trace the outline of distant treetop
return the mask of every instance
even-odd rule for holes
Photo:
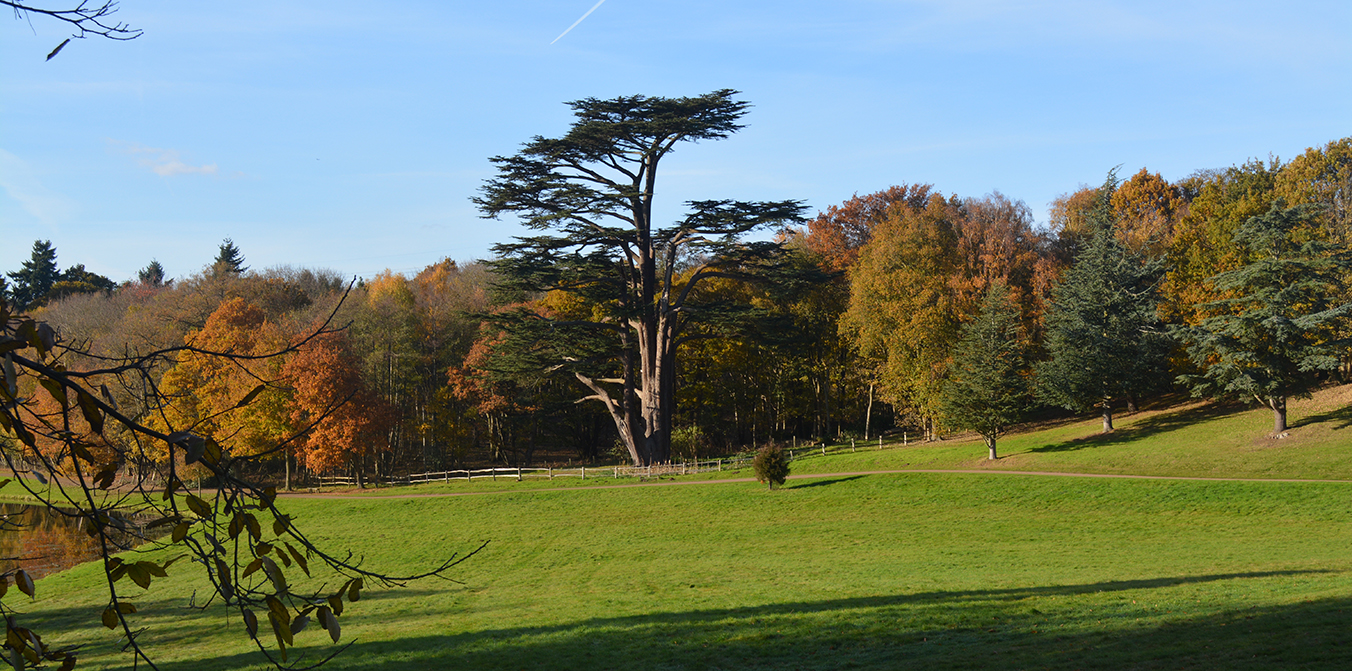
[[[249,269],[243,265],[244,261],[239,248],[233,243],[232,239],[227,237],[219,247],[218,255],[212,265],[213,274],[220,274],[226,272],[238,275]]]

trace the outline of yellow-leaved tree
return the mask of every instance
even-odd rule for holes
[[[285,348],[286,341],[280,328],[268,321],[263,310],[241,298],[232,298],[223,302],[208,318],[203,328],[184,337],[186,346],[175,365],[165,373],[159,387],[164,403],[152,416],[152,425],[167,431],[189,431],[230,444],[240,456],[251,456],[273,449],[291,430],[288,415],[288,394],[284,386],[276,383],[281,377],[281,359],[271,354]],[[230,359],[216,356],[217,351],[231,353]],[[241,405],[240,400],[248,396],[251,402]]]

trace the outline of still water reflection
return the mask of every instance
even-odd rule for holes
[[[0,572],[22,567],[35,579],[100,557],[98,543],[81,529],[80,520],[40,506],[11,503],[0,503]],[[143,542],[142,531],[137,531],[134,523],[129,527],[134,531],[118,539],[119,544],[126,546]]]

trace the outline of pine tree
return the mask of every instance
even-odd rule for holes
[[[1083,413],[1097,406],[1102,412],[1104,433],[1112,430],[1112,402],[1120,398],[1133,399],[1158,387],[1160,380],[1166,379],[1167,358],[1174,344],[1157,318],[1158,288],[1163,268],[1159,259],[1145,258],[1126,249],[1116,238],[1116,219],[1109,201],[1117,183],[1113,173],[1098,191],[1095,208],[1088,213],[1091,234],[1056,287],[1046,321],[1046,346],[1050,359],[1036,365],[1036,394],[1045,402]]]
[[[23,263],[20,270],[9,274],[14,283],[11,293],[15,307],[22,312],[41,304],[46,297],[52,286],[59,278],[58,268],[56,262],[56,251],[49,241],[34,241],[31,259]]]
[[[994,283],[988,290],[978,317],[963,328],[961,339],[955,351],[949,379],[945,382],[941,408],[945,422],[954,428],[975,431],[985,439],[991,461],[997,459],[996,441],[1010,426],[1019,421],[1029,404],[1031,394],[1027,377],[1029,370],[1027,344],[1021,329],[1020,312],[1004,283]]]
[[[157,260],[154,259],[144,268],[138,271],[138,280],[143,284],[154,287],[164,286],[165,282],[165,274],[162,266]]]
[[[238,275],[249,269],[243,265],[244,260],[238,247],[233,243],[232,239],[227,237],[219,247],[217,256],[212,265],[213,273],[219,275],[227,273]]]
[[[1287,399],[1306,397],[1349,352],[1349,339],[1339,337],[1341,327],[1352,314],[1352,303],[1338,304],[1338,297],[1344,296],[1346,273],[1352,269],[1352,251],[1318,240],[1299,242],[1301,226],[1321,213],[1322,206],[1308,204],[1287,208],[1279,198],[1264,215],[1251,217],[1236,232],[1236,242],[1246,247],[1254,260],[1245,266],[1213,276],[1207,281],[1227,297],[1201,306],[1210,315],[1197,327],[1179,330],[1188,345],[1189,356],[1204,372],[1200,375],[1181,375],[1179,381],[1192,387],[1194,395],[1216,397],[1250,396],[1274,410],[1274,433],[1285,431]]]

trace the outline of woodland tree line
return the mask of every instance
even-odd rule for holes
[[[156,261],[120,285],[75,266],[60,272],[50,243],[36,241],[31,260],[0,283],[10,303],[49,324],[79,351],[62,363],[72,370],[186,344],[190,347],[139,386],[110,385],[117,408],[165,432],[186,430],[230,444],[236,453],[265,452],[298,429],[310,429],[264,466],[274,475],[350,471],[372,477],[485,463],[660,461],[728,453],[766,442],[864,437],[902,430],[927,438],[966,429],[986,435],[994,459],[995,437],[1033,411],[1056,407],[1101,413],[1109,431],[1113,413],[1175,390],[1259,400],[1273,408],[1283,429],[1285,400],[1349,374],[1347,337],[1352,137],[1310,149],[1292,160],[1255,160],[1170,181],[1146,169],[1061,195],[1041,228],[1026,205],[999,193],[967,198],[920,183],[857,196],[803,220],[799,203],[692,202],[689,219],[636,237],[626,231],[645,225],[658,158],[680,141],[723,138],[735,132],[744,105],[718,92],[694,99],[633,98],[572,103],[580,121],[564,139],[534,139],[518,156],[494,159],[500,171],[478,201],[486,215],[516,214],[538,229],[557,232],[501,245],[487,262],[442,261],[412,275],[385,272],[352,285],[333,271],[285,267],[248,269],[240,249],[226,239],[212,264],[193,276],[169,279]],[[341,331],[323,334],[283,357],[266,356],[294,344],[334,311]],[[645,350],[648,325],[671,330],[666,350]],[[646,154],[632,171],[618,158],[637,137]],[[597,161],[634,180],[600,180]],[[744,236],[767,226],[778,229],[773,241]],[[674,405],[643,407],[658,394],[671,394]],[[603,151],[595,147],[598,128],[614,132]],[[240,355],[230,359],[194,354],[193,348]],[[123,440],[107,431],[90,442]]]

